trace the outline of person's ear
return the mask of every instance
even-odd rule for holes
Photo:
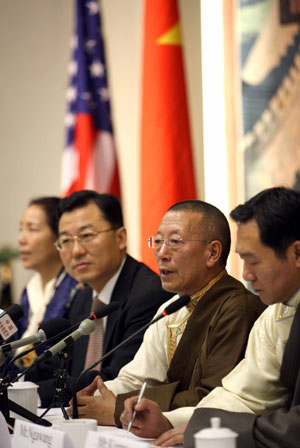
[[[124,226],[123,226],[116,230],[116,234],[120,250],[126,249],[127,243],[127,234],[126,230]]]
[[[299,242],[298,240],[294,242],[293,245],[294,254],[297,267],[299,267],[300,269],[300,240]]]
[[[209,267],[213,267],[219,260],[221,256],[222,252],[222,244],[221,242],[217,240],[214,240],[209,243],[210,247],[209,246],[210,252],[207,262],[207,266]]]

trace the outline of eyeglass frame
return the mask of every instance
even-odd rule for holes
[[[198,242],[209,243],[212,241],[204,240],[185,240],[181,237],[177,238],[170,237],[164,238],[158,238],[153,236],[147,238],[148,246],[149,248],[154,249],[160,250],[162,248],[164,244],[169,248],[173,250],[177,250],[182,246],[175,247],[169,244],[171,239],[175,240],[183,245],[187,242]],[[161,240],[161,245],[158,249],[154,244],[157,239]]]
[[[73,235],[68,235],[72,242],[72,246],[70,247],[70,251],[73,246],[74,246],[74,242],[77,240],[80,245],[85,247],[87,245],[93,242],[94,240],[94,238],[91,242],[87,243],[82,243],[82,241],[80,241],[80,236],[85,232],[87,232],[84,230],[77,235],[71,236]],[[113,227],[108,229],[97,231],[88,231],[89,234],[95,237],[99,234],[107,232],[116,230],[120,228],[121,227]],[[59,241],[61,237],[59,237],[54,243],[54,245],[59,252],[60,252],[63,250],[64,250],[60,245]],[[67,250],[69,249],[64,249]]]

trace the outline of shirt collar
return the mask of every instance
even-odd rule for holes
[[[93,298],[97,297],[98,295],[99,300],[106,305],[110,303],[112,293],[117,281],[121,271],[125,263],[126,257],[125,257],[116,273],[115,273],[105,285],[102,290],[98,293],[94,290],[93,291]]]
[[[289,307],[297,307],[299,305],[300,301],[300,289],[298,289],[295,294],[291,297],[285,305]]]
[[[227,275],[227,272],[225,268],[223,271],[222,271],[215,277],[206,285],[199,291],[191,295],[191,299],[188,305],[188,307],[191,306],[189,307],[195,308],[198,302],[214,284],[218,282],[217,281],[226,275]]]

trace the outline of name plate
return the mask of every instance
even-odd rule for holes
[[[90,431],[88,433],[84,447],[85,448],[142,448],[151,447],[150,443],[143,441],[138,440],[135,436],[130,433],[128,435],[125,430],[121,433],[117,433],[106,431],[101,432],[101,431],[96,432]]]
[[[1,443],[1,448],[11,448],[11,443],[10,436],[7,424],[2,412],[0,412],[0,425]]]
[[[75,448],[69,436],[61,431],[54,430],[48,427],[41,426],[36,424],[17,419],[15,420],[14,433],[12,439],[11,448]]]

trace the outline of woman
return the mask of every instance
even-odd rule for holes
[[[56,197],[42,197],[32,200],[29,204],[24,213],[21,220],[18,241],[21,258],[25,269],[33,269],[35,273],[22,293],[21,304],[24,310],[24,317],[19,321],[18,326],[20,330],[20,336],[25,337],[34,334],[41,323],[52,318],[61,317],[67,317],[71,301],[78,287],[76,280],[69,276],[64,269],[58,252],[54,245],[57,238],[57,226],[56,209],[60,199]]]

